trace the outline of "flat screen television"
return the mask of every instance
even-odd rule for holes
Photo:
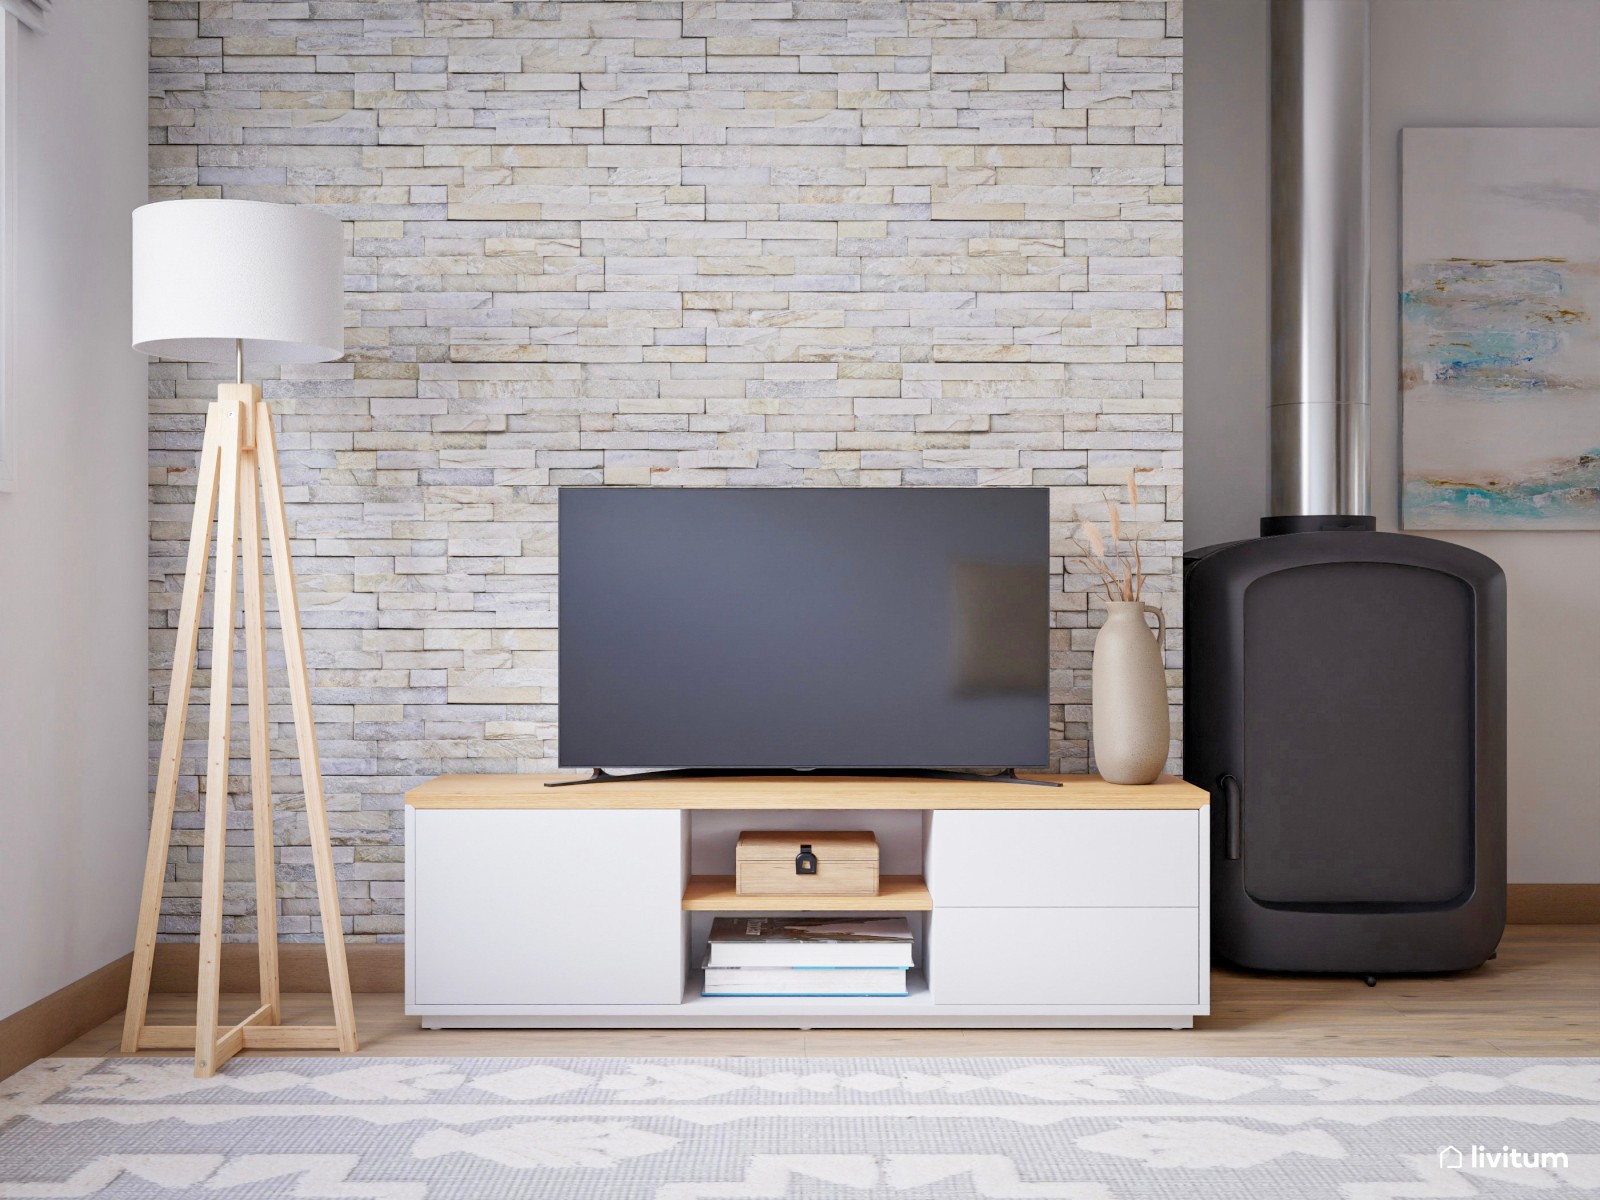
[[[966,770],[1044,767],[1048,761],[1049,511],[1046,489],[642,488],[563,488],[559,494],[559,764],[599,768]]]

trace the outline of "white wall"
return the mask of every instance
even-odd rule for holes
[[[1269,226],[1267,148],[1269,117],[1266,0],[1207,0],[1187,13],[1185,36],[1186,111],[1185,116],[1185,389],[1189,398],[1184,429],[1184,456],[1203,465],[1185,476],[1185,546],[1192,548],[1255,535],[1268,495],[1268,252]]]
[[[146,827],[146,366],[129,348],[129,214],[146,192],[146,12],[143,4],[60,0],[42,37],[17,29],[15,182],[14,313],[10,387],[19,452],[16,487],[0,495],[0,1018],[130,951]]]
[[[1186,128],[1186,265],[1188,300],[1185,467],[1187,545],[1196,546],[1255,534],[1266,496],[1267,224],[1267,7],[1261,0],[1207,0],[1188,9]],[[1399,432],[1397,343],[1399,132],[1405,126],[1600,125],[1600,90],[1593,65],[1600,60],[1600,7],[1591,0],[1374,0],[1371,31],[1373,504],[1381,528],[1396,528]],[[1510,878],[1522,882],[1600,882],[1600,532],[1501,533],[1473,532],[1447,535],[1498,560],[1507,573],[1509,595],[1509,670]]]

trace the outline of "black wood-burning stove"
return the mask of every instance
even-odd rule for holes
[[[1238,965],[1271,970],[1380,974],[1458,970],[1481,964],[1497,947],[1505,916],[1505,582],[1499,567],[1484,555],[1441,541],[1377,531],[1368,509],[1366,12],[1365,0],[1273,0],[1273,505],[1259,537],[1185,554],[1185,777],[1213,794],[1212,924],[1214,953]]]

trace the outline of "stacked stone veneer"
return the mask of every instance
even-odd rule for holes
[[[174,3],[151,4],[151,199],[221,196],[316,205],[347,222],[347,356],[337,364],[272,372],[263,389],[281,418],[281,444],[346,923],[358,937],[397,938],[402,931],[402,792],[438,772],[548,771],[557,757],[557,486],[1050,486],[1053,490],[1053,751],[1063,770],[1087,770],[1088,654],[1103,612],[1088,575],[1070,572],[1074,510],[1099,515],[1129,466],[1140,466],[1145,563],[1167,615],[1173,688],[1179,659],[1181,304],[1181,3],[1155,2],[792,0],[641,2],[334,0]],[[151,739],[165,703],[204,408],[223,369],[161,362],[151,366]],[[285,934],[312,939],[314,910],[286,691],[275,679],[273,702]],[[195,930],[205,672],[191,713],[164,932]],[[252,936],[246,818],[238,817],[228,901],[230,936]],[[233,808],[248,808],[241,763]]]

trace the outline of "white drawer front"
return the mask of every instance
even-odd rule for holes
[[[678,1004],[683,992],[685,931],[681,905],[684,857],[682,813],[663,810],[454,811],[414,809],[408,842],[412,919],[406,951],[412,959],[413,1002],[420,1005],[597,1004]]]
[[[1198,1004],[1200,987],[1199,909],[962,909],[937,909],[931,918],[928,960],[932,993],[935,1004],[1008,1005],[1172,1006]]]
[[[1081,811],[988,811],[942,810],[933,812],[927,850],[927,875],[935,907],[1194,907],[1200,905],[1201,812],[1195,810]]]

